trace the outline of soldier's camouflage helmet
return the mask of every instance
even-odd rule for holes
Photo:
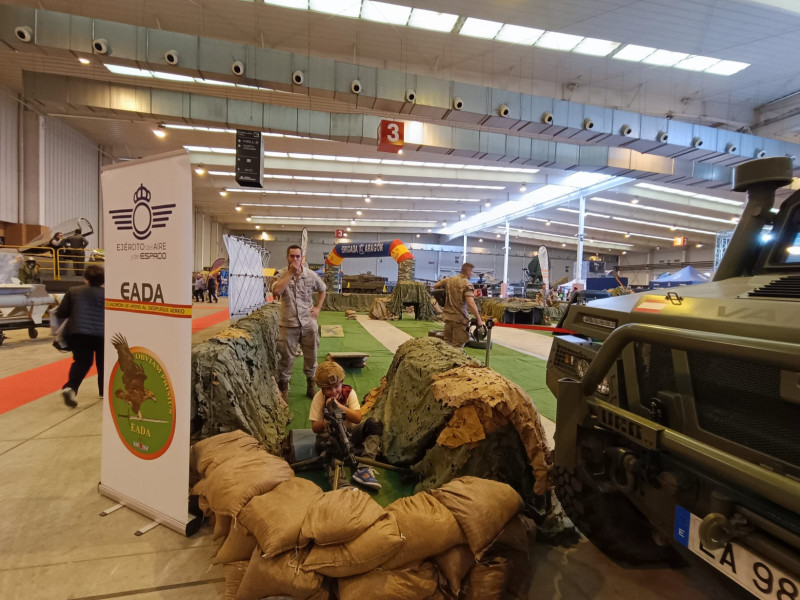
[[[318,365],[315,375],[315,382],[320,388],[332,386],[343,381],[345,376],[343,368],[335,362],[330,360],[327,360]]]

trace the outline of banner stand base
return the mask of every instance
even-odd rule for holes
[[[144,504],[101,483],[98,483],[98,489],[99,493],[151,519],[157,524],[163,525],[187,537],[191,536],[198,531],[202,523],[203,518],[202,514],[198,515],[189,513],[187,505],[187,522],[182,522],[159,512]],[[153,523],[139,529],[136,535],[141,535],[156,526]]]

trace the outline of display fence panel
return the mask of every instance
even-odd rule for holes
[[[268,266],[270,253],[251,239],[227,235],[223,237],[227,249],[229,266],[228,288],[229,313],[231,321],[247,315],[264,305],[266,295],[264,271]]]
[[[18,183],[18,104],[11,98],[5,95],[0,95],[0,221],[13,222],[19,222]]]

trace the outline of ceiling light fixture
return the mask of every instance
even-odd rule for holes
[[[411,11],[411,7],[385,3],[371,0],[363,0],[360,18],[370,21],[403,26],[407,24]]]
[[[347,227],[346,230],[346,231],[350,232],[351,231],[351,227]]]
[[[702,248],[703,246],[703,244],[699,243],[694,247],[698,248]]]
[[[461,212],[459,216],[460,216],[461,220],[462,219],[466,217],[466,214],[463,212]]]
[[[381,186],[379,185],[383,185],[384,182],[381,176],[379,174],[374,181],[375,184]]]
[[[483,243],[483,238],[479,238],[479,243]]]
[[[252,219],[249,215],[247,218],[246,216],[246,221],[249,222],[253,221],[252,220]]]
[[[235,207],[235,211],[237,212],[241,212],[242,210],[242,206],[238,205]]]
[[[361,3],[350,0],[309,0],[308,8],[312,11],[344,17],[358,18],[361,8]]]
[[[91,63],[90,59],[83,57],[81,57],[78,59],[81,64],[86,65],[90,64]]]
[[[413,8],[408,21],[408,26],[423,29],[447,33],[451,32],[459,17],[456,15],[417,8]]]
[[[418,232],[416,235],[416,238],[420,238],[420,234]]]
[[[154,129],[153,132],[154,135],[159,138],[162,139],[166,137],[166,133],[163,129],[159,128],[160,129]]]
[[[586,37],[571,51],[578,54],[602,57],[608,56],[621,45],[620,43],[607,40],[591,38]]]
[[[357,210],[356,213],[357,216],[362,216],[362,214],[363,214],[361,210]]]
[[[635,197],[631,200],[631,204],[635,204],[634,205],[639,203],[639,199]]]
[[[680,62],[688,57],[689,54],[660,49],[657,50],[640,61],[646,64],[651,64],[657,66],[671,67]]]
[[[462,35],[484,39],[493,39],[499,32],[503,25],[502,23],[480,19],[469,17],[465,20],[459,32]]]
[[[547,31],[533,44],[537,47],[562,51],[569,51],[574,49],[585,37],[574,35],[555,32]]]
[[[532,45],[544,34],[544,30],[508,24],[504,24],[494,39],[500,41],[524,45]]]
[[[427,233],[431,233],[432,231],[431,229],[427,229]]]
[[[202,165],[198,165],[194,170],[195,172],[198,176],[202,176],[206,174],[206,170]]]
[[[527,186],[523,183],[522,185],[521,183],[519,190],[521,193],[525,193],[527,190]]]
[[[350,223],[351,225],[355,225],[356,223],[356,221],[355,220],[351,220]]]
[[[501,234],[497,233],[499,234],[496,234],[496,238],[501,238]]]
[[[484,204],[484,205],[486,208],[490,208],[492,205],[491,201],[487,200]]]
[[[371,198],[368,196],[367,195],[364,199],[365,203],[371,203]]]
[[[223,197],[227,197],[228,196],[228,192],[225,190],[220,190],[219,193],[219,195]]]
[[[255,229],[260,230],[261,228],[261,226],[260,225],[256,225],[255,228]]]
[[[654,48],[631,44],[630,43],[614,54],[612,58],[635,62],[639,62],[657,50]]]

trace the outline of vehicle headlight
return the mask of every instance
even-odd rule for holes
[[[585,375],[589,367],[589,362],[584,359],[579,359],[575,365],[576,373],[581,380]]]

